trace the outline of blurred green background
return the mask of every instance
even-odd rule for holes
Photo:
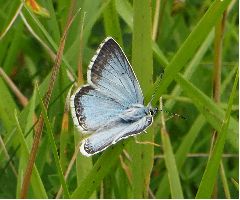
[[[153,92],[157,90],[154,105],[159,106],[158,98],[163,96],[163,109],[184,116],[186,120],[176,117],[168,119],[170,115],[165,113],[167,134],[160,130],[161,119],[158,115],[148,133],[137,137],[138,142],[151,142],[151,144],[139,144],[131,137],[100,154],[87,158],[78,154],[65,184],[64,195],[57,197],[86,198],[194,198],[238,198],[239,193],[238,184],[239,180],[238,105],[238,90],[230,101],[238,66],[238,22],[239,16],[238,1],[232,0],[221,1],[175,0],[70,0],[50,0],[26,1],[26,5],[19,0],[7,1],[0,0],[0,161],[0,198],[19,198],[24,175],[33,141],[34,127],[42,109],[39,95],[36,89],[36,83],[38,83],[41,96],[45,96],[49,83],[49,79],[64,28],[69,18],[81,8],[70,27],[66,40],[62,62],[53,91],[47,113],[51,128],[44,127],[37,154],[35,166],[27,195],[28,198],[55,198],[61,185],[60,175],[53,154],[53,147],[47,135],[53,134],[62,171],[65,172],[72,158],[74,151],[82,136],[75,130],[70,113],[65,110],[68,92],[74,81],[77,86],[86,82],[87,67],[99,44],[108,36],[112,36],[120,44],[133,67],[148,102]],[[214,130],[218,131],[219,136],[213,137]],[[213,156],[209,159],[209,152],[214,149]],[[228,114],[227,109],[231,110],[231,118]],[[153,143],[161,145],[155,147]]]

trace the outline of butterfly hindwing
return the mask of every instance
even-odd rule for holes
[[[94,134],[89,136],[88,138],[84,140],[80,148],[81,153],[86,156],[90,156],[94,154],[98,153],[104,150],[111,145],[114,144],[119,141],[128,137],[138,134],[147,128],[152,122],[152,117],[145,117],[140,120],[132,123],[126,123],[120,120],[117,120],[108,124],[94,133]]]

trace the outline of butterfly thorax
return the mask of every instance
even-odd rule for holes
[[[120,114],[120,117],[125,121],[130,122],[137,121],[147,116],[152,117],[151,112],[150,114],[150,109],[152,108],[148,107],[143,106],[145,105],[139,104],[132,104],[132,106],[131,106]]]

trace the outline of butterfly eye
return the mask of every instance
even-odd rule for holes
[[[158,110],[157,108],[153,108],[155,109],[151,109],[149,112],[149,113],[151,116],[155,115]]]
[[[151,115],[155,114],[154,113],[153,110],[150,110],[149,113]]]

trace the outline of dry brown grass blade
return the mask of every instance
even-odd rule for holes
[[[11,89],[18,99],[21,105],[25,107],[28,103],[28,99],[24,96],[14,83],[8,76],[0,66],[0,74],[7,84]]]
[[[132,184],[132,173],[129,167],[124,161],[122,156],[120,154],[119,158],[121,166],[123,169],[127,177],[130,184]]]
[[[15,84],[9,77],[1,67],[0,68],[0,77],[1,75],[3,79],[4,79],[6,83],[10,88],[14,94],[15,94],[19,101],[22,106],[24,107],[28,105],[29,101],[27,97],[25,97]],[[35,113],[34,112],[33,120],[34,125],[37,121],[37,117]]]
[[[34,139],[29,159],[26,170],[24,176],[23,182],[20,195],[20,198],[26,198],[27,193],[29,186],[32,172],[36,156],[40,141],[42,133],[44,122],[43,118],[43,114],[41,112],[39,119],[34,137]],[[45,108],[48,109],[48,107],[52,93],[54,86],[59,70],[61,64],[66,37],[69,29],[72,23],[74,18],[72,17],[67,23],[65,27],[63,35],[60,41],[60,43],[56,58],[53,67],[52,71],[49,85],[43,101]]]
[[[215,27],[215,31],[214,50],[214,60],[213,79],[213,99],[218,105],[221,101],[221,84],[222,64],[222,55],[223,41],[225,25],[227,14],[227,12],[225,11],[222,17],[216,25]],[[213,133],[210,150],[210,154],[212,152],[214,144],[215,144],[217,137],[218,134],[216,130],[214,130]],[[212,196],[213,198],[217,198],[218,194],[218,188],[217,184],[215,184],[214,189]],[[222,161],[221,161],[220,165],[220,169],[224,172],[224,169]],[[223,177],[224,173],[222,173],[221,176],[222,179],[225,179],[225,177]],[[229,199],[229,197],[231,195],[227,195]],[[228,190],[227,193],[228,194],[229,194]]]

